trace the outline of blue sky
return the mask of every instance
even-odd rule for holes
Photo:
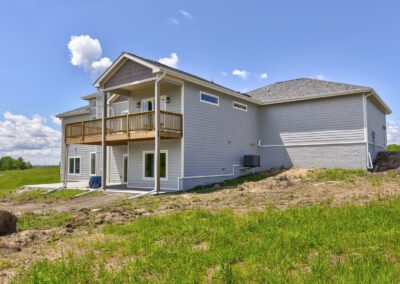
[[[156,60],[177,53],[179,68],[240,91],[250,90],[266,84],[301,77],[319,77],[334,81],[345,82],[373,87],[394,111],[390,118],[394,133],[399,133],[400,117],[400,82],[399,77],[400,55],[400,22],[398,1],[331,1],[117,1],[84,1],[14,0],[0,2],[0,56],[3,66],[0,70],[1,85],[0,94],[0,140],[5,127],[16,129],[18,123],[32,124],[37,128],[41,127],[42,135],[49,136],[54,146],[53,152],[45,152],[45,145],[51,142],[41,139],[34,147],[28,146],[29,134],[16,146],[6,146],[0,142],[0,154],[22,154],[37,163],[50,163],[58,160],[56,136],[60,127],[52,121],[51,115],[84,105],[80,97],[93,91],[92,83],[97,77],[91,71],[71,64],[71,53],[67,46],[73,36],[86,35],[98,40],[102,50],[101,56],[114,60],[123,50]],[[236,69],[241,71],[242,78],[231,73]],[[262,73],[268,74],[267,78],[259,78]]]

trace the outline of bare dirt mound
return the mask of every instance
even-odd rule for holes
[[[374,166],[375,166],[375,170],[379,172],[400,168],[400,152],[380,152],[377,156]]]
[[[24,202],[0,202],[0,209],[10,211],[15,214],[19,215],[26,212],[37,213],[41,213],[53,211],[61,212],[66,211],[75,211],[94,207],[105,206],[116,202],[120,200],[126,199],[127,195],[126,194],[112,193],[97,193],[95,194],[90,194],[74,199],[54,201]]]

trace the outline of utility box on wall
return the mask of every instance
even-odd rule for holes
[[[260,167],[260,156],[258,155],[245,155],[244,158],[244,167],[254,168],[255,167]]]

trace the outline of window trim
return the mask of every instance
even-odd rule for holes
[[[96,176],[96,167],[97,157],[97,153],[95,152],[90,152],[89,155],[89,175],[92,176]],[[95,157],[95,163],[94,174],[92,174],[92,160],[91,160],[93,153]]]
[[[81,156],[69,156],[68,159],[68,175],[76,176],[80,176],[81,174]],[[79,173],[70,173],[70,163],[71,159],[77,159],[78,157],[80,161],[80,165],[79,169],[80,169]],[[75,163],[74,165],[74,172],[75,170]]]
[[[142,158],[142,179],[145,180],[154,180],[154,177],[145,177],[145,155],[148,154],[154,154],[155,151],[153,150],[145,150],[147,151],[143,151]],[[166,155],[166,167],[165,165],[166,171],[166,176],[164,177],[160,177],[160,180],[164,181],[168,181],[168,150],[160,150],[160,154],[163,153],[167,154]]]
[[[207,93],[208,92],[201,91],[200,90],[199,95],[200,102],[208,104],[215,106],[219,106],[220,104],[220,100],[219,96]],[[202,100],[202,95],[204,95],[216,98],[218,101],[218,103],[213,103],[208,101]]]
[[[240,110],[246,112],[248,111],[248,105],[237,101],[233,101],[232,105],[234,109]],[[234,104],[243,106],[246,108],[244,109],[240,108],[235,106],[236,105]]]

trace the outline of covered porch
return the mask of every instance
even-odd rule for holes
[[[73,144],[90,145],[101,145],[100,155],[101,169],[97,174],[102,176],[102,190],[120,190],[127,191],[136,189],[123,184],[106,184],[110,172],[108,168],[111,162],[108,153],[109,147],[126,145],[132,149],[133,141],[136,145],[145,146],[138,142],[146,143],[146,152],[153,152],[154,160],[150,169],[154,166],[152,184],[149,184],[149,178],[145,177],[147,183],[139,190],[143,191],[146,186],[151,191],[159,193],[161,180],[160,175],[160,159],[165,159],[165,153],[160,152],[160,140],[170,141],[173,145],[183,137],[183,82],[175,77],[168,75],[160,70],[154,69],[137,62],[131,61],[127,58],[123,58],[115,63],[95,84],[98,90],[102,94],[100,100],[97,100],[97,109],[96,118],[65,124],[63,129],[65,150],[64,169],[67,170],[68,152],[68,147]],[[128,97],[128,111],[121,113],[114,112],[111,106],[115,97]],[[131,167],[129,175],[135,175],[134,179],[143,181],[142,172],[135,171]],[[174,148],[180,155],[182,143],[178,142]],[[134,154],[128,150],[128,156]],[[65,187],[68,180],[64,179]],[[65,178],[68,174],[64,173]]]

